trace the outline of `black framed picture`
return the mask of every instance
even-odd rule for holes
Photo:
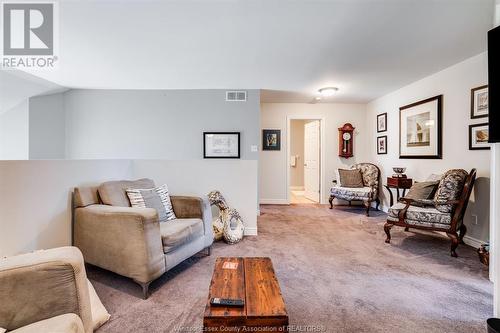
[[[469,125],[469,150],[489,150],[490,146],[488,142],[489,136],[489,128],[488,123],[477,124]]]
[[[204,158],[231,158],[240,159],[240,132],[203,132],[203,152]]]
[[[281,147],[281,130],[277,129],[264,129],[263,131],[262,144],[263,150],[278,151],[280,151]]]
[[[387,136],[379,136],[381,137],[377,137],[377,154],[379,155],[383,154],[387,154]]]
[[[400,106],[399,133],[399,142],[400,154],[399,158],[404,159],[442,159],[442,95],[440,95],[401,107]]]
[[[383,132],[387,131],[387,113],[384,113],[377,115],[377,132]]]
[[[471,119],[475,119],[479,118],[488,117],[489,113],[488,108],[489,110],[488,103],[488,86],[484,85],[476,88],[471,89]]]

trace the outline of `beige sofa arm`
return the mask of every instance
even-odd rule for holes
[[[91,206],[76,208],[75,213],[74,238],[75,245],[81,249],[86,262],[131,278],[140,283],[147,283],[162,275],[166,271],[160,231],[158,217],[156,210],[152,208],[143,208],[121,207],[102,205],[89,205]]]
[[[78,315],[82,321],[86,333],[92,333],[92,323],[90,303],[85,269],[81,252],[76,247],[63,247],[48,250],[44,250],[26,254],[0,259],[0,298],[1,302],[0,309],[0,326],[10,331],[40,321],[64,314],[73,313]]]

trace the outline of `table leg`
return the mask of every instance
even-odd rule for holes
[[[390,206],[392,207],[394,203],[393,200],[393,194],[390,188],[386,185],[383,186],[387,189],[388,193],[389,191],[390,199]]]

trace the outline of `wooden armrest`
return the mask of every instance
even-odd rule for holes
[[[406,217],[406,213],[412,202],[414,202],[414,200],[412,199],[404,198],[400,198],[400,201],[404,203],[405,203],[405,207],[398,212],[398,218],[400,223],[404,223],[405,217]]]
[[[407,204],[408,205],[412,205],[410,204],[416,201],[413,199],[403,197],[399,199],[399,201]]]

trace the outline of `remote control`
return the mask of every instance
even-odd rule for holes
[[[238,307],[243,307],[244,305],[244,300],[240,299],[229,299],[215,298],[211,298],[210,303],[213,306],[219,306]]]

